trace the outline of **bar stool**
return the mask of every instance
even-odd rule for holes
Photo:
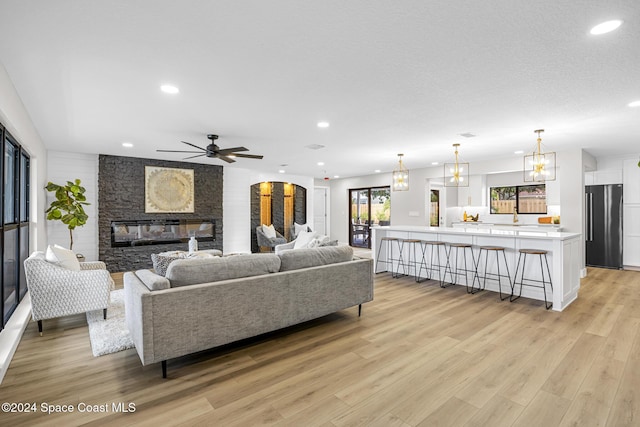
[[[483,290],[485,291],[487,278],[498,282],[500,300],[502,301],[509,297],[510,299],[510,295],[506,295],[503,297],[501,290],[501,278],[506,278],[509,284],[509,289],[513,290],[513,286],[510,275],[504,247],[494,246],[480,246],[479,250],[478,265],[478,269],[479,271],[483,252],[485,253],[484,272],[482,286],[480,289],[481,282],[479,273],[475,275],[478,280],[478,288],[474,290],[475,278],[472,284],[471,293],[473,294]],[[497,274],[495,273],[487,272],[489,252],[492,252],[496,254],[496,260]],[[499,254],[502,253],[504,264],[507,274],[505,275],[500,273],[500,259]]]
[[[472,279],[472,287],[473,285],[473,281],[477,272],[477,266],[473,252],[472,245],[465,243],[449,243],[449,250],[447,254],[447,263],[445,268],[444,277],[446,280],[447,269],[449,272],[451,280],[450,285],[456,285],[457,283],[458,275],[464,274],[467,293],[471,293],[471,289],[469,286],[468,274],[471,273],[474,275]],[[464,268],[459,266],[459,250],[462,250],[464,262]],[[472,269],[468,268],[467,259],[467,250],[471,253]],[[455,249],[455,256],[454,269],[452,272],[451,262],[452,256],[451,252]],[[443,282],[440,287],[446,287]]]
[[[441,264],[441,250],[445,250],[445,257],[447,257],[447,253],[445,243],[440,241],[421,241],[422,255],[422,259],[416,281],[421,282],[425,280],[431,280],[433,276],[434,271],[437,271],[438,277],[441,287],[443,287],[444,282],[443,281],[442,268],[447,266]],[[427,267],[425,256],[430,247],[430,261]],[[423,266],[427,275],[426,279],[422,280],[420,279]],[[434,251],[437,252],[437,264],[434,264]]]
[[[401,239],[401,251],[405,250],[404,249],[405,245],[408,245],[407,250],[407,261],[405,265],[408,268],[405,270],[403,265],[403,272],[408,273],[404,275],[410,275],[412,266],[413,268],[415,281],[418,282],[419,277],[418,275],[419,271],[418,266],[418,260],[416,254],[416,246],[420,244],[421,240],[419,239]],[[411,256],[413,252],[413,257]]]
[[[551,308],[554,302],[549,303],[547,302],[546,289],[547,282],[551,288],[552,294],[553,296],[553,288],[550,271],[548,263],[547,254],[547,250],[531,249],[520,249],[512,290],[512,294],[510,298],[511,303],[521,297],[523,286],[542,288],[544,292],[544,296],[545,306],[547,310]],[[528,255],[538,255],[540,262],[542,280],[532,279],[524,277],[526,259]],[[520,291],[518,296],[514,298],[516,284],[518,284],[517,280],[518,270],[519,272],[521,257],[522,259],[522,268],[520,284]],[[545,281],[543,259],[545,260],[548,281]],[[525,280],[529,282],[541,283],[542,285],[531,284],[529,283],[524,283]]]
[[[378,262],[384,263],[387,271],[389,271],[387,266],[391,263],[391,270],[393,278],[399,277],[393,269],[393,265],[394,261],[398,261],[398,271],[400,265],[403,264],[403,273],[404,269],[402,253],[402,248],[400,244],[400,239],[393,237],[381,237],[379,245],[376,258],[375,271],[378,271]],[[395,241],[399,255],[399,258],[393,258],[393,244]],[[386,243],[385,259],[380,259],[381,250],[383,243]]]

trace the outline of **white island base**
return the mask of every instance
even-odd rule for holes
[[[581,244],[581,234],[575,233],[544,231],[520,231],[468,228],[401,226],[372,227],[372,259],[386,260],[386,244],[380,245],[380,238],[385,237],[441,241],[447,243],[467,243],[473,245],[474,256],[477,263],[480,246],[504,246],[510,275],[513,280],[520,249],[537,249],[546,250],[553,285],[552,310],[561,311],[577,298],[580,284],[581,259],[582,255]],[[541,279],[539,256],[528,255],[525,273],[526,278]],[[543,288],[524,286],[522,290],[522,297],[540,300],[544,300]],[[381,262],[375,263],[376,273],[398,269],[397,263],[392,266]],[[498,292],[498,281],[487,279],[486,290]],[[488,272],[496,272],[495,257],[490,255]],[[398,259],[397,247],[393,244],[392,249],[391,259]],[[510,293],[506,280],[503,279],[502,291]],[[466,285],[464,274],[457,277],[460,285]],[[408,245],[405,245],[403,257],[406,263],[408,252]],[[447,260],[443,258],[441,272],[444,276],[444,265]],[[515,290],[516,296],[520,291],[519,284]],[[549,300],[549,288],[547,284],[547,297]],[[418,262],[422,258],[419,252]],[[423,269],[422,278],[426,274]]]

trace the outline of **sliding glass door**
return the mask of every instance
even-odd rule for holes
[[[370,227],[390,225],[390,187],[369,187],[371,188],[349,189],[349,202],[350,206],[349,219],[349,242],[351,246],[367,248],[371,248],[370,235]]]

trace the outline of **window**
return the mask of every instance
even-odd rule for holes
[[[546,188],[544,183],[538,185],[516,186],[490,187],[490,202],[491,214],[513,214],[515,208],[519,214],[543,214],[547,213],[546,195]]]
[[[27,154],[16,140],[0,124],[0,144],[2,144],[3,159],[0,163],[0,174],[3,180],[0,190],[0,203],[2,207],[2,216],[0,216],[0,255],[1,260],[0,285],[0,311],[3,315],[0,319],[0,330],[4,327],[17,306],[26,293],[27,289],[23,264],[29,253],[29,198],[30,160]]]

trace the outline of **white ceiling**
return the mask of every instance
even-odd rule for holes
[[[459,142],[462,160],[471,162],[491,158],[512,157],[514,150],[534,150],[536,129],[544,128],[543,143],[547,150],[560,151],[580,147],[597,157],[640,153],[640,109],[626,106],[640,97],[640,2],[636,0],[493,0],[489,1],[257,0],[218,1],[132,0],[70,1],[3,0],[0,9],[0,57],[47,148],[55,150],[179,160],[182,154],[156,153],[155,149],[188,150],[181,140],[206,147],[208,133],[220,134],[219,147],[245,146],[254,154],[264,154],[264,160],[239,159],[231,166],[306,175],[347,177],[394,169],[401,151],[409,168],[429,167],[433,161],[452,161],[452,143]],[[597,37],[589,34],[590,27],[613,18],[625,20],[617,31]],[[158,87],[167,82],[180,87],[179,95],[162,94]],[[326,130],[315,127],[322,119],[332,124]],[[323,150],[309,150],[309,144],[324,144]],[[203,159],[201,163],[226,164],[216,159]],[[122,148],[123,141],[133,142],[135,148]],[[478,135],[470,139],[458,135],[468,132]]]

